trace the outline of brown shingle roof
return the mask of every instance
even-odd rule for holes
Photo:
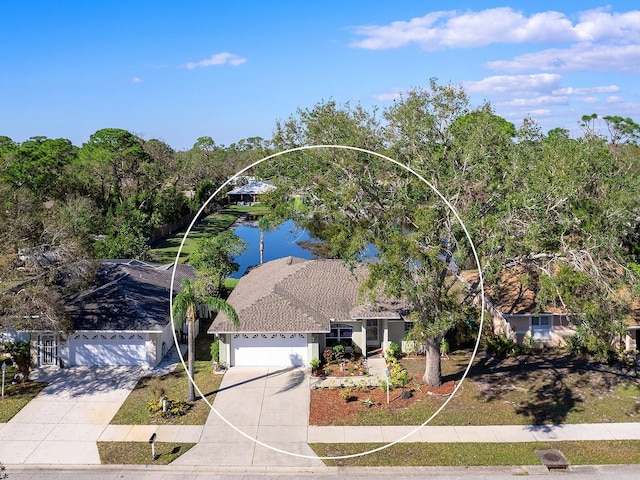
[[[287,257],[263,264],[251,270],[240,280],[228,299],[238,314],[240,325],[238,332],[252,333],[263,332],[305,333],[330,331],[330,319],[345,320],[364,318],[401,318],[407,309],[398,303],[388,301],[374,305],[359,302],[358,291],[367,273],[367,266],[361,263],[352,271],[339,260],[305,260],[293,257]],[[220,333],[236,331],[225,314],[219,313],[207,333]]]

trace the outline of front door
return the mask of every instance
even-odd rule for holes
[[[41,339],[40,350],[40,365],[55,365],[57,362],[57,348],[55,335],[42,335]]]
[[[370,346],[378,347],[380,346],[379,333],[378,320],[373,319],[367,319],[366,322],[366,333],[367,347],[372,347]]]

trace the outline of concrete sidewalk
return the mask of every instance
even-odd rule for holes
[[[212,412],[204,426],[109,425],[111,419],[143,371],[113,368],[108,376],[98,370],[71,372],[67,370],[7,424],[0,424],[0,461],[6,465],[30,464],[89,465],[99,463],[96,441],[124,441],[147,442],[154,432],[157,442],[197,443],[198,444],[174,462],[176,466],[202,466],[238,468],[266,468],[323,469],[324,465],[314,454],[308,443],[468,442],[502,443],[574,440],[640,440],[640,423],[558,425],[554,426],[427,426],[420,428],[408,426],[322,427],[308,425],[310,385],[313,380],[303,368],[233,368],[228,371],[214,402],[215,409],[250,438],[239,433]],[[256,439],[272,448],[255,443],[252,439]],[[299,456],[286,455],[285,451]]]

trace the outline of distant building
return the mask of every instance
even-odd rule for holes
[[[268,182],[258,181],[252,181],[242,186],[227,193],[229,203],[241,205],[251,205],[260,201],[259,199],[261,195],[270,191],[276,188],[275,186]]]

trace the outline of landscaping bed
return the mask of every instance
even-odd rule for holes
[[[636,367],[627,365],[609,365],[589,359],[572,357],[559,350],[547,350],[524,356],[500,358],[479,354],[475,360],[469,374],[447,406],[431,421],[429,425],[534,425],[576,423],[640,422],[640,377]],[[345,401],[340,388],[311,390],[310,425],[420,425],[442,406],[447,397],[427,394],[429,389],[419,382],[426,366],[424,357],[400,359],[411,380],[406,387],[414,393],[410,399],[399,398],[402,390],[397,388],[390,392],[391,403],[386,404],[386,393],[378,386],[365,391],[354,387],[351,401]],[[459,383],[471,357],[471,351],[457,351],[442,361],[443,381],[447,384]],[[369,396],[375,405],[368,409],[361,401]]]

